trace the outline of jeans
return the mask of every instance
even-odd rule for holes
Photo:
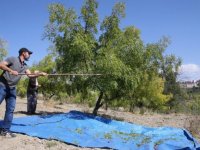
[[[6,130],[10,130],[11,125],[12,123],[13,117],[13,113],[15,108],[16,102],[16,88],[14,87],[12,88],[6,87],[2,85],[0,85],[0,105],[5,98],[6,105],[6,109],[3,123],[1,128],[5,129]]]

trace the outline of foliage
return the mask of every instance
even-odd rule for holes
[[[157,76],[153,76],[149,81],[147,74],[146,75],[143,79],[144,79],[144,83],[139,86],[136,94],[140,95],[138,96],[140,97],[136,99],[135,104],[136,106],[143,107],[151,108],[155,110],[159,109],[163,109],[165,105],[170,99],[172,95],[167,95],[163,94],[164,86],[164,80],[161,80],[163,79]]]
[[[175,102],[174,100],[173,111],[181,113],[185,113],[195,115],[199,115],[200,113],[200,93],[199,88],[193,88],[191,89],[181,89],[181,95],[179,95],[178,99],[177,97]]]
[[[0,61],[4,60],[3,59],[7,54],[7,48],[6,45],[7,47],[7,42],[4,40],[0,38]]]
[[[125,16],[125,3],[116,3],[112,10],[110,16],[106,16],[99,25],[102,34],[98,34],[98,25],[99,21],[97,12],[98,4],[96,0],[86,0],[82,8],[80,18],[73,9],[65,9],[63,5],[59,4],[51,4],[49,7],[49,24],[46,26],[45,37],[52,41],[55,46],[54,52],[56,56],[54,69],[55,67],[58,72],[65,73],[101,73],[103,76],[71,76],[67,79],[69,84],[67,86],[57,81],[55,82],[59,83],[59,87],[52,87],[48,84],[46,84],[52,80],[45,81],[46,85],[45,89],[49,87],[62,89],[63,92],[67,92],[69,96],[73,96],[80,99],[79,101],[83,102],[90,97],[94,97],[89,94],[91,90],[98,94],[98,97],[94,96],[96,103],[93,113],[96,114],[98,110],[104,103],[109,104],[113,104],[112,101],[117,101],[122,102],[124,99],[124,106],[130,105],[130,111],[136,106],[157,109],[164,109],[168,108],[166,105],[174,95],[179,89],[178,85],[176,84],[177,70],[181,63],[180,59],[175,57],[174,55],[165,56],[164,54],[165,50],[169,43],[169,38],[163,37],[158,43],[144,44],[140,36],[140,30],[133,26],[129,26],[122,30],[120,27],[120,22]],[[87,100],[92,106],[94,100]]]
[[[176,97],[178,97],[178,95],[181,95],[181,90],[179,85],[177,81],[178,69],[181,65],[182,60],[174,55],[164,55],[165,50],[169,44],[170,42],[168,38],[167,37],[163,37],[158,43],[151,44],[147,44],[145,57],[146,61],[150,70],[153,70],[153,72],[157,72],[164,82],[164,85],[163,94],[168,95],[172,95],[169,97],[171,97],[168,103],[169,108],[173,107],[176,100],[177,101]],[[152,71],[148,72],[149,76],[150,75]],[[148,63],[149,61],[149,65]]]
[[[17,95],[21,97],[26,97],[27,95],[27,91],[28,81],[28,77],[24,77],[26,76],[22,77],[22,78],[17,85]]]
[[[66,86],[65,88],[66,82],[64,81],[69,80],[64,77],[54,76],[52,76],[47,77],[39,77],[38,80],[40,86],[39,91],[40,92],[43,94],[45,100],[48,100],[54,97],[57,100],[63,101],[67,96],[67,93],[65,92]],[[56,67],[56,65],[54,61],[54,55],[50,54],[43,58],[38,64],[34,64],[31,70],[37,70],[45,72],[50,74],[55,73]]]

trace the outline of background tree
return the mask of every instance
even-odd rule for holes
[[[1,62],[4,58],[5,57],[6,57],[8,52],[7,51],[7,42],[1,38],[0,39],[0,60]],[[0,73],[2,73],[2,70],[0,70]]]
[[[0,60],[1,62],[6,55],[7,57],[7,52],[8,54],[7,49],[7,42],[4,40],[0,38]]]

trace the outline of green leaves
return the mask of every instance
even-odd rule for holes
[[[7,54],[6,45],[7,47],[7,42],[4,40],[0,38],[0,61],[4,60],[3,59]]]
[[[87,0],[83,6],[81,10],[82,16],[81,16],[85,24],[85,33],[92,34],[96,34],[98,30],[97,29],[98,19],[98,15],[96,10],[98,7],[98,3],[94,0]]]
[[[164,105],[169,100],[171,96],[170,92],[165,94],[162,93],[166,88],[165,84],[168,80],[168,78],[163,79],[161,75],[165,75],[169,77],[171,72],[177,69],[180,64],[178,60],[174,57],[169,57],[164,56],[164,51],[170,42],[168,38],[163,38],[157,43],[153,43],[145,45],[141,39],[140,30],[133,26],[126,27],[124,30],[120,29],[120,22],[125,16],[125,3],[118,3],[114,6],[110,15],[104,18],[104,19],[100,24],[101,35],[97,36],[98,30],[98,25],[99,21],[97,12],[98,4],[96,0],[86,0],[81,10],[81,15],[78,17],[72,9],[67,9],[60,4],[54,4],[50,5],[49,10],[50,15],[49,20],[49,24],[46,28],[46,37],[52,41],[55,46],[55,52],[57,57],[55,58],[56,68],[59,72],[76,73],[100,73],[104,75],[100,76],[79,77],[75,76],[69,78],[71,84],[62,89],[70,89],[72,94],[82,93],[82,95],[86,95],[91,91],[98,91],[99,95],[94,112],[96,113],[99,108],[103,105],[102,101],[123,100],[125,99],[128,106],[132,107],[136,106],[157,108]],[[79,17],[83,20],[78,20]]]

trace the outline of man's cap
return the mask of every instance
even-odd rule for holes
[[[24,52],[28,52],[30,54],[34,53],[26,48],[21,48],[19,51],[19,55],[20,55]]]

